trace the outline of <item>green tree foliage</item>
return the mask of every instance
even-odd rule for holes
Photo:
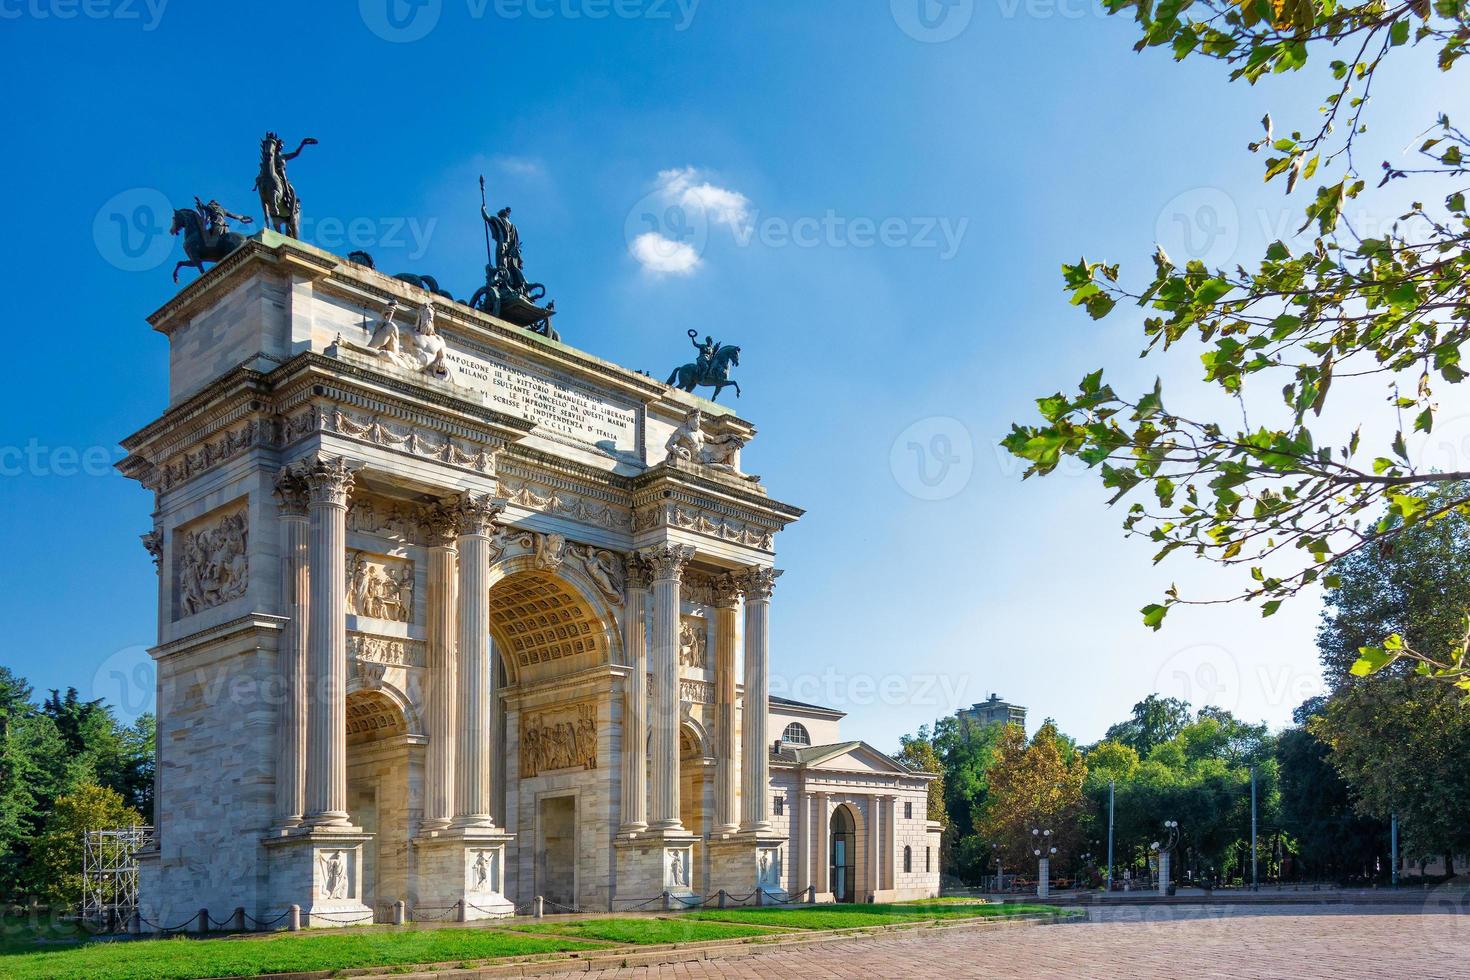
[[[1349,787],[1329,760],[1331,748],[1306,727],[1308,720],[1322,713],[1327,699],[1318,697],[1296,711],[1297,726],[1283,731],[1276,740],[1281,779],[1281,828],[1296,847],[1290,877],[1299,880],[1367,881],[1380,877],[1389,855],[1390,830],[1386,822],[1357,814]]]
[[[38,894],[54,906],[69,907],[77,905],[82,897],[83,839],[85,831],[133,826],[143,822],[142,815],[128,806],[118,792],[85,781],[68,792],[58,796],[46,821],[45,830],[32,849],[31,868]]]
[[[1051,830],[1057,859],[1067,863],[1080,851],[1088,804],[1082,792],[1088,769],[1082,754],[1047,720],[1028,743],[1020,725],[1006,725],[1001,731],[996,760],[987,772],[988,792],[985,804],[977,819],[976,829],[982,838],[994,844],[993,850],[1009,867],[1018,868],[1035,864],[1034,849],[1047,846],[1033,834],[1034,829]]]
[[[933,774],[938,777],[929,783],[927,801],[927,819],[939,822],[947,827],[948,818],[945,806],[945,786],[944,769],[927,727],[921,727],[917,736],[903,736],[897,758],[908,768],[915,771]]]
[[[1470,850],[1470,829],[1462,818],[1470,802],[1470,715],[1456,691],[1413,682],[1427,667],[1402,657],[1369,674],[1359,667],[1363,646],[1386,634],[1435,658],[1463,643],[1465,609],[1470,608],[1470,518],[1452,512],[1440,520],[1405,528],[1389,546],[1360,551],[1339,563],[1340,586],[1328,593],[1317,640],[1323,671],[1334,692],[1323,709],[1307,722],[1308,731],[1331,747],[1330,760],[1351,788],[1359,813],[1383,822],[1398,813],[1406,855],[1425,857]],[[1456,496],[1465,490],[1451,484],[1445,492]]]
[[[1466,134],[1443,115],[1429,121],[1417,167],[1388,164],[1364,174],[1352,152],[1366,126],[1373,82],[1386,64],[1415,50],[1431,51],[1440,70],[1450,71],[1470,41],[1466,0],[1355,3],[1212,0],[1157,5],[1148,0],[1107,0],[1110,14],[1132,12],[1142,34],[1137,49],[1165,47],[1178,59],[1201,57],[1221,62],[1249,84],[1306,66],[1312,54],[1328,58],[1328,88],[1316,119],[1302,129],[1277,130],[1269,114],[1251,150],[1264,157],[1264,176],[1304,195],[1301,230],[1289,241],[1272,242],[1253,267],[1213,268],[1194,260],[1181,267],[1157,249],[1151,280],[1128,286],[1116,264],[1082,261],[1063,267],[1064,288],[1094,319],[1106,316],[1122,301],[1144,309],[1143,356],[1165,357],[1174,348],[1200,350],[1204,381],[1224,397],[1221,417],[1170,410],[1160,383],[1134,397],[1117,393],[1096,370],[1083,379],[1077,392],[1039,398],[1040,423],[1013,426],[1004,446],[1029,463],[1027,475],[1052,473],[1065,456],[1099,469],[1114,504],[1132,495],[1123,527],[1157,547],[1157,561],[1178,550],[1249,573],[1235,599],[1261,600],[1264,615],[1313,582],[1336,585],[1338,563],[1437,516],[1467,510],[1470,489],[1438,496],[1433,489],[1470,476],[1416,468],[1406,445],[1410,432],[1432,432],[1443,392],[1468,377],[1460,358],[1470,331]],[[1323,431],[1320,418],[1331,391],[1374,382],[1385,400],[1382,438],[1361,431]],[[1387,233],[1365,238],[1343,217],[1346,204],[1375,197],[1380,209],[1393,208],[1407,185],[1417,199]],[[1425,661],[1435,675],[1470,685],[1464,644],[1446,661]],[[1157,630],[1171,605],[1192,600],[1172,589],[1142,610],[1145,623]],[[1370,514],[1385,504],[1392,518],[1373,525]],[[1381,192],[1366,190],[1370,175],[1393,187]],[[1415,657],[1412,647],[1396,647],[1388,654]],[[1389,658],[1364,658],[1368,670]]]
[[[7,668],[0,666],[0,897],[17,900],[25,897],[69,895],[75,889],[61,879],[62,864],[72,853],[56,838],[47,838],[58,826],[62,798],[71,797],[72,813],[100,813],[97,794],[81,792],[85,787],[116,795],[130,822],[142,822],[132,814],[151,812],[155,725],[151,716],[141,716],[132,726],[122,726],[106,705],[81,700],[73,688],[62,694],[53,690],[41,706],[33,703],[30,684]],[[76,852],[77,864],[65,874],[80,874],[80,853]]]
[[[1190,722],[1190,706],[1178,698],[1161,698],[1156,694],[1151,694],[1142,701],[1134,705],[1131,719],[1111,726],[1105,736],[1106,740],[1130,747],[1141,757],[1145,757],[1157,746],[1175,737]]]

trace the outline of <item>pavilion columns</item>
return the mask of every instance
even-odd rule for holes
[[[648,830],[648,776],[647,753],[648,729],[648,653],[645,617],[650,571],[645,562],[635,554],[626,564],[626,583],[624,613],[624,647],[632,669],[624,687],[622,772],[621,833],[636,834]]]
[[[745,598],[745,615],[744,716],[743,720],[741,833],[770,833],[769,794],[769,711],[768,692],[769,670],[769,605],[775,581],[783,572],[770,568],[756,568],[748,571],[739,582]]]
[[[300,826],[305,809],[308,670],[307,657],[310,642],[308,621],[310,605],[308,487],[302,471],[287,467],[277,477],[274,494],[278,498],[281,533],[283,611],[289,622],[282,634],[279,655],[279,667],[282,683],[282,708],[277,733],[275,827],[284,832]]]
[[[729,574],[718,577],[714,584],[715,660],[715,675],[718,733],[716,791],[717,833],[732,834],[740,830],[739,813],[737,805],[740,774],[740,761],[737,755],[736,722],[736,651],[739,587],[735,578]]]
[[[679,645],[682,574],[694,554],[693,547],[665,544],[643,551],[642,556],[651,569],[653,593],[652,662],[654,679],[653,728],[651,829],[662,833],[685,834],[680,814],[678,651]]]
[[[346,505],[355,480],[342,458],[319,456],[308,464],[304,473],[309,499],[309,529],[308,533],[309,593],[307,680],[310,695],[307,722],[307,764],[305,772],[305,823],[315,830],[352,830],[347,809],[346,738]]]
[[[831,844],[831,818],[828,805],[830,794],[825,792],[815,792],[813,796],[812,818],[815,822],[817,833],[817,847],[813,857],[813,871],[812,882],[818,895],[831,892],[830,869],[832,842]]]
[[[504,502],[482,495],[466,494],[460,497],[454,510],[457,520],[459,568],[458,579],[458,652],[456,757],[453,764],[456,777],[451,827],[464,830],[493,830],[492,814],[491,758],[499,749],[497,734],[490,725],[494,675],[490,661],[489,569],[491,558],[491,538],[495,521],[504,508]]]
[[[876,795],[869,795],[869,852],[867,866],[869,892],[876,894],[881,888],[881,865],[882,843],[881,822],[882,796]]]
[[[425,778],[425,811],[421,829],[428,832],[448,829],[454,812],[456,674],[455,647],[457,624],[457,559],[456,540],[458,524],[454,514],[444,508],[432,512],[428,521],[427,684],[429,737]]]

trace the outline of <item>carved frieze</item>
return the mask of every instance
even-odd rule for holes
[[[412,455],[487,474],[495,472],[494,453],[483,446],[460,442],[444,434],[406,424],[385,422],[380,416],[362,415],[335,408],[330,415],[330,430],[338,434],[370,444],[405,452]]]
[[[269,424],[259,420],[251,420],[204,441],[195,448],[174,454],[160,466],[154,467],[153,474],[157,490],[166,491],[189,480],[261,443],[262,428]]]
[[[411,503],[363,495],[354,495],[350,503],[347,516],[347,527],[349,531],[371,534],[412,544],[422,544],[425,540],[425,525],[426,516],[424,508]]]
[[[667,502],[640,508],[635,515],[634,532],[640,532],[657,528],[676,528],[765,551],[774,551],[774,532],[769,528],[727,517],[686,504]]]
[[[243,503],[232,507],[228,513],[203,519],[175,533],[178,617],[189,616],[244,596],[248,587],[249,573],[248,544],[248,513]]]
[[[520,776],[530,777],[549,772],[571,769],[593,770],[597,768],[597,708],[594,702],[589,701],[532,711],[522,715],[520,741]]]
[[[390,666],[423,667],[426,662],[426,644],[422,641],[380,636],[350,631],[347,635],[347,646],[349,657],[359,662],[372,662]]]
[[[346,597],[348,613],[360,617],[405,623],[410,621],[413,608],[414,566],[411,561],[349,549],[347,555],[348,592]]]
[[[565,490],[552,489],[527,480],[506,480],[501,483],[501,492],[509,502],[523,508],[550,515],[558,516],[620,532],[632,531],[632,518],[629,512],[591,498]]]
[[[684,678],[679,680],[679,693],[681,701],[696,704],[711,704],[715,702],[715,690],[713,682]]]

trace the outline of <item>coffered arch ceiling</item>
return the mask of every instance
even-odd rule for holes
[[[611,629],[583,594],[552,572],[524,571],[509,576],[492,586],[489,597],[491,632],[509,678],[514,682],[536,681],[608,663]]]

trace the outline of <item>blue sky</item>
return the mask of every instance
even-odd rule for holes
[[[136,711],[142,651],[154,638],[154,573],[137,537],[150,526],[150,495],[110,471],[118,440],[157,416],[166,402],[166,343],[143,319],[169,297],[177,244],[151,233],[150,208],[212,197],[252,215],[256,144],[265,130],[320,139],[290,166],[305,207],[305,238],[340,253],[366,246],[384,271],[431,273],[460,297],[477,287],[485,259],[476,178],[485,173],[493,202],[515,207],[531,278],[547,282],[566,341],[659,377],[689,357],[689,328],[744,346],[739,411],[762,430],[746,459],[775,495],[810,510],[778,543],[786,574],[773,604],[775,691],[848,709],[847,734],[891,748],[902,733],[996,691],[1089,742],[1153,689],[1281,725],[1320,684],[1312,641],[1318,603],[1305,597],[1264,623],[1255,608],[1176,611],[1162,634],[1146,633],[1136,611],[1172,581],[1201,595],[1237,584],[1182,559],[1153,570],[1146,547],[1125,542],[1093,476],[1073,472],[1027,485],[995,442],[1043,396],[1103,364],[1123,387],[1194,379],[1197,360],[1139,364],[1139,317],[1131,311],[1095,325],[1064,303],[1057,268],[1084,253],[1142,271],[1154,244],[1224,262],[1246,260],[1292,216],[1244,146],[1269,108],[1282,129],[1312,122],[1316,78],[1227,87],[1220,67],[1132,53],[1133,28],[1077,0],[926,0],[927,29],[916,1],[434,0],[322,4],[8,0],[0,4],[0,67],[7,85],[7,304],[14,344],[0,421],[0,532],[7,543],[4,661],[42,689],[70,684]],[[1382,155],[1397,155],[1449,96],[1439,79],[1413,72],[1382,87]],[[1452,423],[1446,452],[1465,447]]]

